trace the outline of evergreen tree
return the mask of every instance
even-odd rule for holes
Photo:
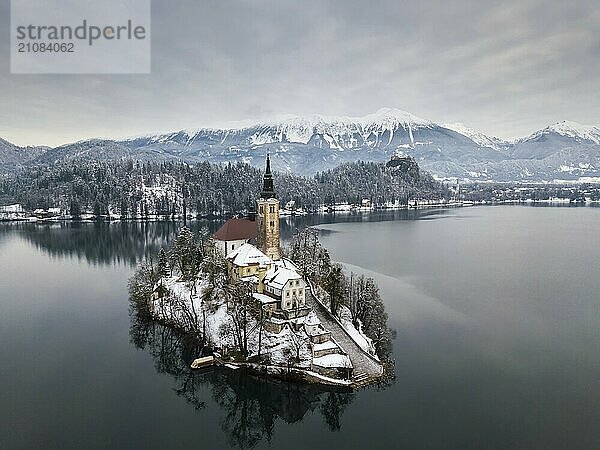
[[[73,199],[70,204],[70,215],[71,215],[73,219],[79,220],[81,217],[81,206],[77,199]]]
[[[111,211],[119,211],[122,217],[133,217],[136,206],[140,202],[139,215],[147,218],[151,213],[166,219],[182,214],[184,203],[187,212],[198,215],[233,214],[247,209],[248,198],[256,199],[261,183],[262,171],[244,163],[221,165],[204,162],[192,165],[177,162],[140,164],[132,161],[94,161],[73,163],[63,162],[46,167],[29,167],[0,180],[0,200],[4,203],[20,203],[29,209],[60,205],[70,205],[73,200],[77,200],[82,210],[92,210],[97,218]],[[415,199],[450,197],[448,188],[437,182],[427,173],[421,172],[418,178],[407,177],[395,170],[388,169],[383,163],[358,162],[344,164],[310,178],[291,174],[275,174],[278,194],[283,205],[293,199],[298,207],[313,211],[323,203],[348,202],[358,203],[363,199],[372,199],[376,202],[397,200],[402,203]],[[486,196],[495,195],[491,188],[483,186],[479,190],[487,190]],[[181,202],[181,185],[185,186],[183,202]],[[554,190],[546,193],[556,197],[559,193]]]
[[[120,209],[120,215],[121,219],[127,219],[128,217],[128,211],[129,207],[127,198],[125,197],[124,196],[121,200]]]
[[[158,259],[157,268],[158,276],[163,277],[168,277],[170,274],[169,270],[168,257],[166,251],[162,248],[161,248],[158,253]]]
[[[188,280],[192,278],[195,274],[194,271],[198,266],[198,247],[193,234],[186,226],[182,227],[171,248],[169,254],[169,258],[170,264],[178,269],[183,279]]]
[[[338,315],[338,311],[340,306],[345,303],[346,295],[346,283],[344,273],[341,265],[336,263],[332,265],[327,275],[322,282],[322,286],[329,295],[330,297],[330,309],[333,315]]]

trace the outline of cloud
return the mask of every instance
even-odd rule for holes
[[[499,2],[470,0],[413,2],[344,0],[314,1],[259,0],[204,2],[189,0],[174,2],[154,0],[152,11],[152,71],[151,75],[29,76],[9,74],[8,31],[3,32],[0,84],[4,98],[0,119],[0,135],[20,143],[59,143],[92,136],[121,136],[159,130],[221,125],[233,121],[287,113],[298,114],[362,115],[386,106],[397,107],[440,123],[459,121],[490,134],[506,137],[522,136],[555,121],[567,119],[593,124],[600,124],[600,43],[597,31],[600,27],[600,14],[592,1],[561,2],[532,0]],[[1,0],[0,25],[7,30],[8,0]]]

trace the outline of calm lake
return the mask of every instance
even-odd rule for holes
[[[317,225],[333,259],[347,264],[347,269],[373,276],[379,284],[395,335],[396,378],[394,383],[357,392],[328,392],[315,387],[261,381],[226,369],[191,375],[186,365],[191,356],[172,333],[160,328],[138,323],[129,310],[127,283],[137,261],[166,244],[178,230],[176,224],[0,224],[0,449],[27,448],[194,448],[211,449],[241,447],[298,449],[302,448],[581,449],[600,447],[600,208],[511,207],[507,206],[286,219],[282,229],[288,238],[296,226]]]

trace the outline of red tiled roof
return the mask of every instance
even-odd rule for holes
[[[213,236],[216,240],[227,241],[256,238],[258,233],[257,226],[257,222],[246,219],[233,218],[224,223]]]

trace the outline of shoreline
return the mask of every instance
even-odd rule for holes
[[[351,214],[409,210],[442,209],[458,208],[480,206],[536,206],[559,207],[600,207],[600,200],[584,201],[573,201],[565,199],[529,200],[479,201],[475,202],[469,201],[458,202],[422,204],[396,207],[372,207],[368,208],[351,205],[338,205],[340,208],[307,212],[300,214],[281,214],[281,218],[289,218],[319,215],[328,216],[334,216],[340,214]],[[0,217],[0,223],[125,223],[129,222],[136,223],[179,222],[184,220],[180,214],[173,217],[150,216],[143,218],[123,218],[115,216],[102,216],[98,219],[94,216],[75,218],[68,216],[41,217],[33,216],[7,217]],[[214,221],[225,220],[235,216],[235,213],[225,215],[188,216],[187,221]]]
[[[312,304],[310,312],[323,322],[333,341],[338,344],[342,352],[352,363],[352,372],[344,374],[335,374],[319,363],[320,358],[309,341],[305,341],[306,350],[298,350],[298,360],[286,359],[285,355],[290,343],[289,329],[276,332],[262,329],[263,354],[259,356],[254,345],[256,337],[249,334],[248,343],[251,356],[245,357],[238,355],[230,338],[222,336],[219,331],[226,322],[227,299],[219,298],[207,308],[203,303],[203,291],[206,287],[206,281],[201,278],[194,285],[195,289],[175,277],[169,277],[153,288],[150,296],[140,299],[143,302],[134,304],[137,309],[142,308],[147,312],[147,320],[170,328],[182,335],[191,338],[199,348],[205,348],[207,352],[195,350],[198,355],[214,357],[208,366],[217,366],[233,369],[243,367],[258,375],[264,375],[289,381],[351,388],[355,389],[379,383],[393,376],[393,366],[366,352],[347,327],[342,324],[341,320],[330,313],[310,283],[310,299],[307,304]],[[204,317],[203,337],[194,336],[195,329],[188,324],[180,311],[188,304],[192,311]],[[157,286],[164,286],[162,297],[156,297]],[[174,301],[177,306],[174,310],[172,305]],[[360,334],[361,339],[369,339]],[[208,311],[206,315],[201,311]],[[198,370],[191,366],[191,370]]]

